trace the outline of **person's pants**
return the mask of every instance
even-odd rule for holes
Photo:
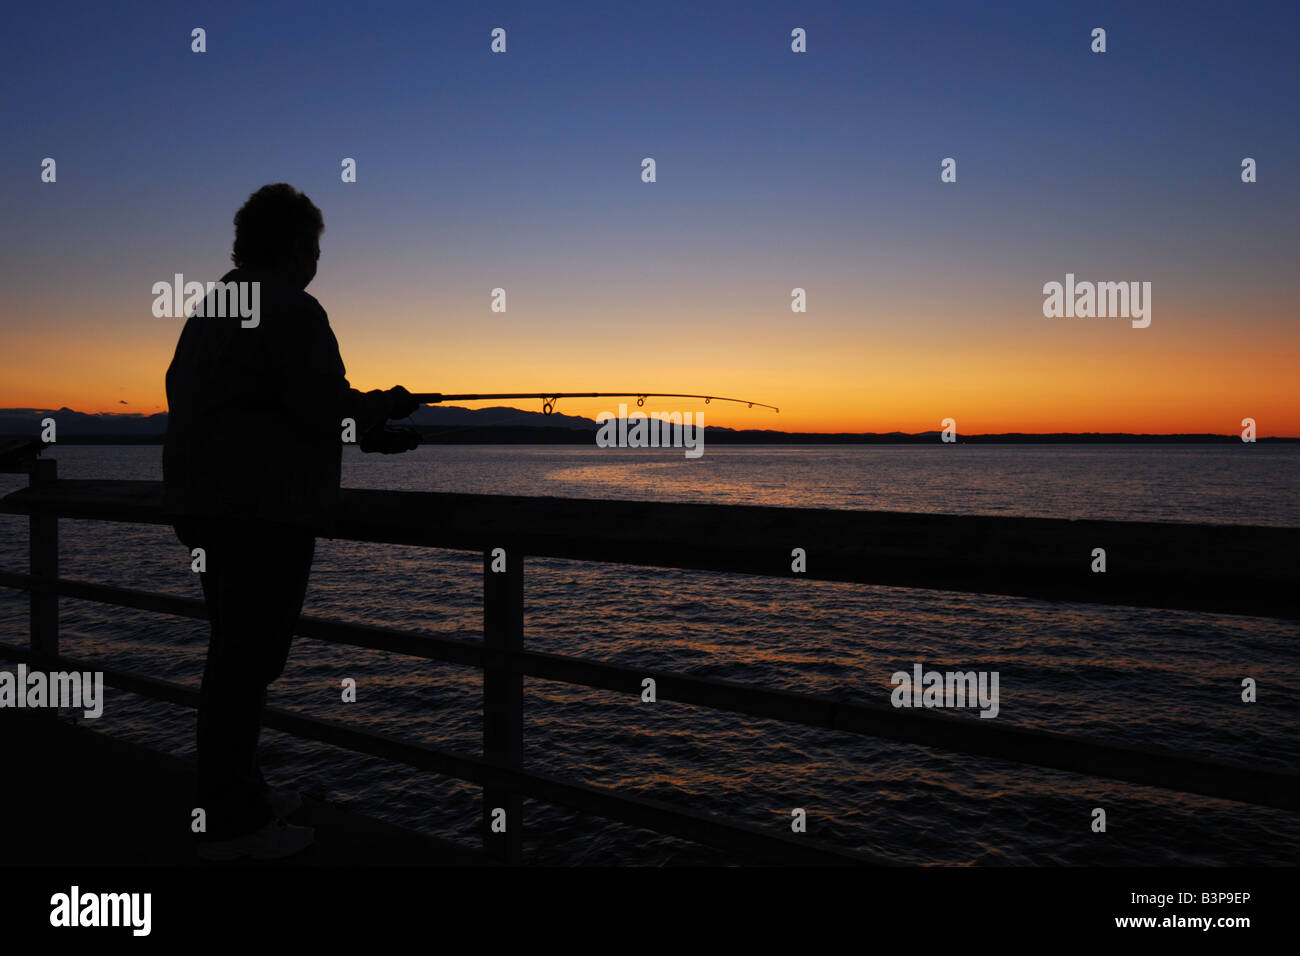
[[[267,686],[281,675],[287,660],[293,633],[305,596],[316,541],[311,531],[284,525],[190,519],[175,523],[177,536],[188,549],[204,548],[207,569],[199,574],[212,629],[200,693],[197,733],[199,801],[206,813],[207,839],[220,839],[255,832],[273,818],[255,756]]]

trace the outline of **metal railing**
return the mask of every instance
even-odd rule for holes
[[[535,799],[769,862],[880,863],[874,856],[523,768],[525,676],[641,696],[645,677],[655,679],[657,697],[719,710],[1285,810],[1300,811],[1300,776],[948,715],[888,707],[526,650],[524,635],[524,556],[1020,596],[1039,599],[1300,619],[1300,529],[941,515],[344,489],[334,538],[482,552],[485,622],[482,641],[302,616],[295,631],[299,636],[479,668],[483,671],[483,748],[480,756],[459,753],[281,709],[267,708],[263,723],[271,728],[479,785],[484,790],[482,836],[485,848],[497,860],[519,861],[522,853],[521,799]],[[165,524],[161,482],[57,480],[55,461],[29,458],[4,470],[30,472],[30,485],[0,500],[0,512],[30,516],[30,573],[0,572],[0,585],[30,592],[30,647],[0,644],[0,655],[53,667],[103,671],[108,684],[152,698],[197,707],[197,691],[179,684],[77,662],[58,654],[58,598],[62,596],[205,620],[203,601],[58,577],[58,519],[62,518]],[[1107,549],[1108,571],[1094,574],[1090,568],[1094,547]],[[791,554],[797,547],[806,553],[806,571],[791,571]],[[506,809],[506,832],[493,832],[491,812]],[[493,551],[506,552],[505,571],[493,571]]]

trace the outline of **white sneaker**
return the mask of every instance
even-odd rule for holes
[[[261,860],[277,859],[291,856],[311,846],[314,841],[314,828],[295,826],[276,819],[254,833],[232,839],[199,843],[198,856],[205,860],[226,862],[242,858]]]

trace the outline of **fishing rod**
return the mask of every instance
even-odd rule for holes
[[[617,393],[601,392],[581,393],[573,392],[563,393],[550,392],[544,393],[445,394],[441,393],[415,393],[411,396],[422,404],[435,404],[450,401],[466,401],[512,399],[540,399],[543,403],[542,412],[546,415],[552,414],[559,398],[636,397],[638,408],[643,406],[647,397],[667,397],[703,399],[706,405],[714,400],[744,404],[751,408],[757,406],[770,409],[779,414],[779,407],[759,402],[711,395],[672,393],[649,393],[635,392]]]

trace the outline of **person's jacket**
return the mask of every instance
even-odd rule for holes
[[[205,301],[203,314],[187,318],[166,376],[168,419],[163,456],[166,511],[174,518],[234,518],[292,524],[328,534],[338,501],[345,417],[355,420],[357,438],[385,422],[388,399],[379,389],[365,394],[351,388],[326,313],[314,297],[269,274],[235,268],[221,282],[260,282],[258,324],[245,328],[236,308],[230,317],[213,316],[216,292]]]

